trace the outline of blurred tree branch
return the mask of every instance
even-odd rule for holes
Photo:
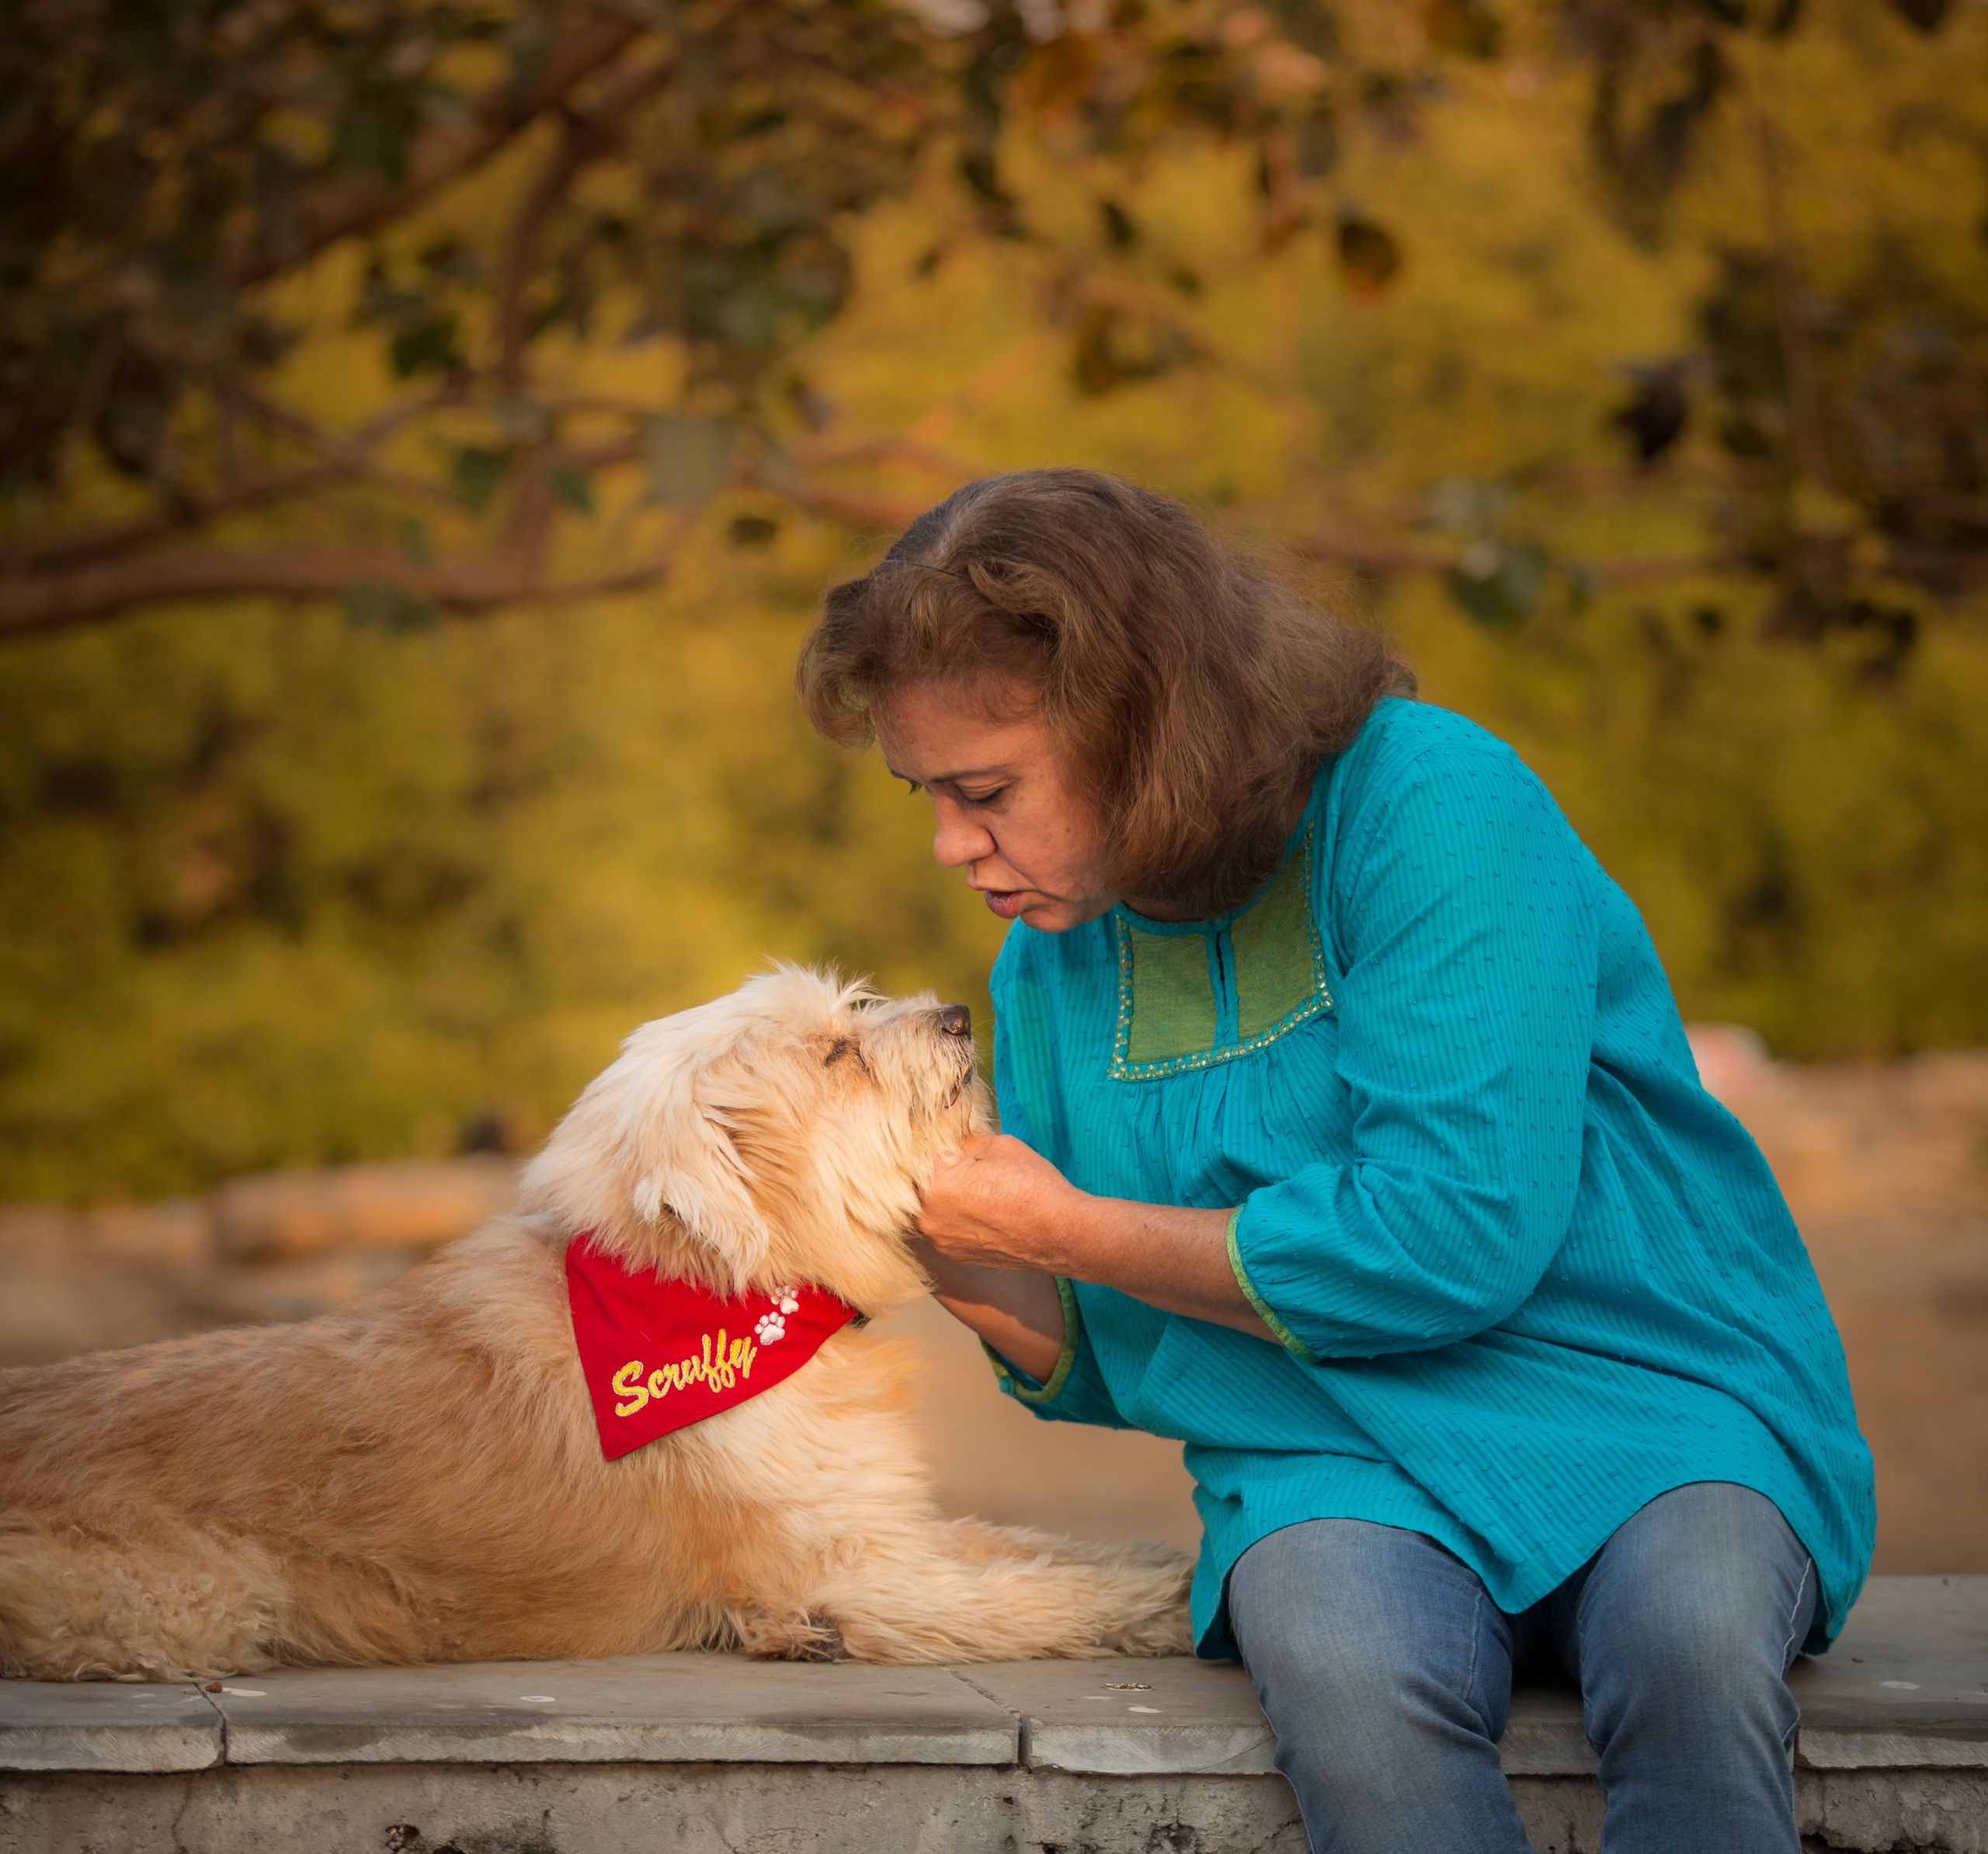
[[[365,235],[403,219],[437,193],[486,163],[530,124],[564,106],[576,89],[644,35],[637,18],[605,10],[582,21],[547,58],[537,77],[521,83],[516,77],[494,85],[470,106],[467,123],[436,127],[415,144],[396,178],[368,177],[314,189],[297,203],[301,234],[293,244],[236,252],[224,267],[230,283],[246,287],[294,269],[344,238]]]
[[[526,352],[530,334],[525,313],[527,294],[537,272],[545,226],[584,168],[608,154],[634,110],[666,84],[677,67],[674,56],[660,52],[620,73],[603,97],[582,114],[567,113],[558,145],[530,186],[506,236],[496,314],[497,356],[492,371],[497,384],[506,391],[520,392],[526,384]]]
[[[1799,9],[1759,20],[1702,0],[1534,0],[1507,9],[1368,7],[1355,0],[1203,9],[1176,0],[1078,25],[989,0],[978,24],[943,30],[890,0],[798,12],[769,0],[568,7],[544,0],[444,0],[327,12],[295,0],[234,0],[164,15],[134,0],[75,0],[23,12],[0,49],[0,89],[19,99],[0,143],[0,637],[96,623],[166,599],[341,595],[463,613],[655,584],[696,510],[742,487],[829,519],[889,529],[918,512],[902,494],[826,480],[820,468],[914,468],[950,484],[971,467],[937,451],[971,404],[1061,355],[1086,395],[1197,369],[1288,391],[1253,344],[1217,336],[1197,306],[1200,278],[1147,254],[1135,199],[1106,196],[1089,231],[1038,222],[1003,175],[1003,139],[1017,123],[1131,175],[1162,156],[1239,146],[1253,157],[1257,254],[1315,235],[1357,300],[1393,289],[1407,241],[1337,192],[1345,149],[1410,144],[1458,68],[1550,59],[1589,85],[1590,156],[1625,229],[1655,239],[1682,178],[1734,106],[1764,192],[1759,248],[1726,252],[1703,306],[1706,352],[1647,366],[1620,421],[1644,470],[1657,467],[1708,397],[1734,458],[1701,555],[1573,562],[1515,526],[1493,484],[1359,524],[1299,523],[1298,550],[1377,574],[1434,573],[1486,622],[1523,623],[1542,592],[1714,573],[1773,582],[1781,634],[1816,638],[1844,623],[1910,627],[1882,575],[1944,593],[1978,580],[1988,548],[1988,466],[1940,405],[1980,396],[1981,345],[1970,324],[1940,353],[1950,378],[1903,380],[1883,344],[1924,307],[1874,289],[1855,306],[1881,358],[1859,376],[1823,352],[1792,250],[1791,152],[1760,102]],[[1036,269],[1044,328],[898,432],[829,449],[796,354],[848,304],[852,227],[937,173],[955,186],[955,222],[925,262],[972,239],[1013,251]],[[346,430],[309,411],[285,368],[349,276],[348,330],[405,396]],[[683,363],[675,401],[636,407],[574,389],[568,357],[610,342],[670,343]],[[581,570],[606,480],[633,470],[644,484],[590,549],[665,510],[671,542]],[[318,546],[257,540],[238,518],[308,505]],[[412,540],[395,551],[377,536],[396,518]]]

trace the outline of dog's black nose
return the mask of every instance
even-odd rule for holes
[[[954,1004],[940,1008],[937,1014],[938,1024],[942,1033],[953,1036],[966,1037],[971,1035],[971,1019],[969,1008],[963,1005]]]

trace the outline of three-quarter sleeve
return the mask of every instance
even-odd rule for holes
[[[1037,1380],[982,1341],[1000,1389],[1042,1418],[1119,1428],[1130,1427],[1117,1408],[1085,1330],[1075,1289],[1070,1279],[1058,1276],[1055,1279],[1062,1304],[1064,1326],[1062,1350],[1048,1379]],[[1027,1100],[1030,1085],[1045,1085],[1051,1070],[1045,1061],[1017,1062],[1017,1036],[1048,1031],[1048,1018],[1031,993],[1032,980],[1014,972],[1013,931],[990,975],[990,994],[995,1012],[994,1048],[995,1091],[1002,1130],[1066,1169],[1068,1158],[1045,1148]]]
[[[983,1340],[982,1346],[994,1369],[999,1389],[1043,1418],[1117,1428],[1130,1427],[1114,1404],[1086,1334],[1072,1284],[1066,1277],[1055,1278],[1062,1302],[1065,1325],[1062,1349],[1048,1379],[1040,1381],[1022,1370]]]
[[[1239,1284],[1274,1335],[1301,1359],[1367,1356],[1445,1346],[1497,1325],[1524,1301],[1552,1262],[1568,1230],[1579,1176],[1595,1002],[1597,922],[1584,847],[1538,779],[1502,744],[1449,741],[1426,749],[1388,779],[1369,825],[1348,839],[1338,877],[1344,970],[1337,984],[1338,1064],[1353,1105],[1350,1162],[1317,1161],[1249,1194],[1229,1220],[1229,1255]]]

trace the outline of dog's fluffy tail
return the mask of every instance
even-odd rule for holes
[[[44,1679],[181,1680],[261,1670],[276,1664],[266,1646],[274,1636],[274,1568],[198,1534],[144,1543],[69,1529],[0,1522],[0,1676]]]

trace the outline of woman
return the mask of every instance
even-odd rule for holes
[[[1054,468],[977,481],[915,521],[869,575],[834,587],[801,654],[801,689],[815,726],[839,741],[878,741],[892,772],[931,794],[938,862],[960,870],[1010,929],[993,970],[996,1087],[1003,1128],[933,1180],[920,1220],[939,1299],[986,1344],[1002,1389],[1045,1418],[1143,1429],[1183,1439],[1205,1534],[1192,1595],[1197,1653],[1242,1658],[1256,1683],[1315,1848],[1351,1851],[1524,1850],[1496,1752],[1516,1661],[1554,1654],[1578,1679],[1606,1793],[1610,1854],[1796,1854],[1787,1667],[1835,1636],[1862,1581],[1875,1531],[1871,1459],[1856,1426],[1839,1338],[1783,1199],[1753,1142],[1700,1085],[1675,1004],[1641,918],[1512,750],[1463,717],[1413,699],[1413,679],[1377,638],[1324,616],[1175,500],[1097,471]]]

